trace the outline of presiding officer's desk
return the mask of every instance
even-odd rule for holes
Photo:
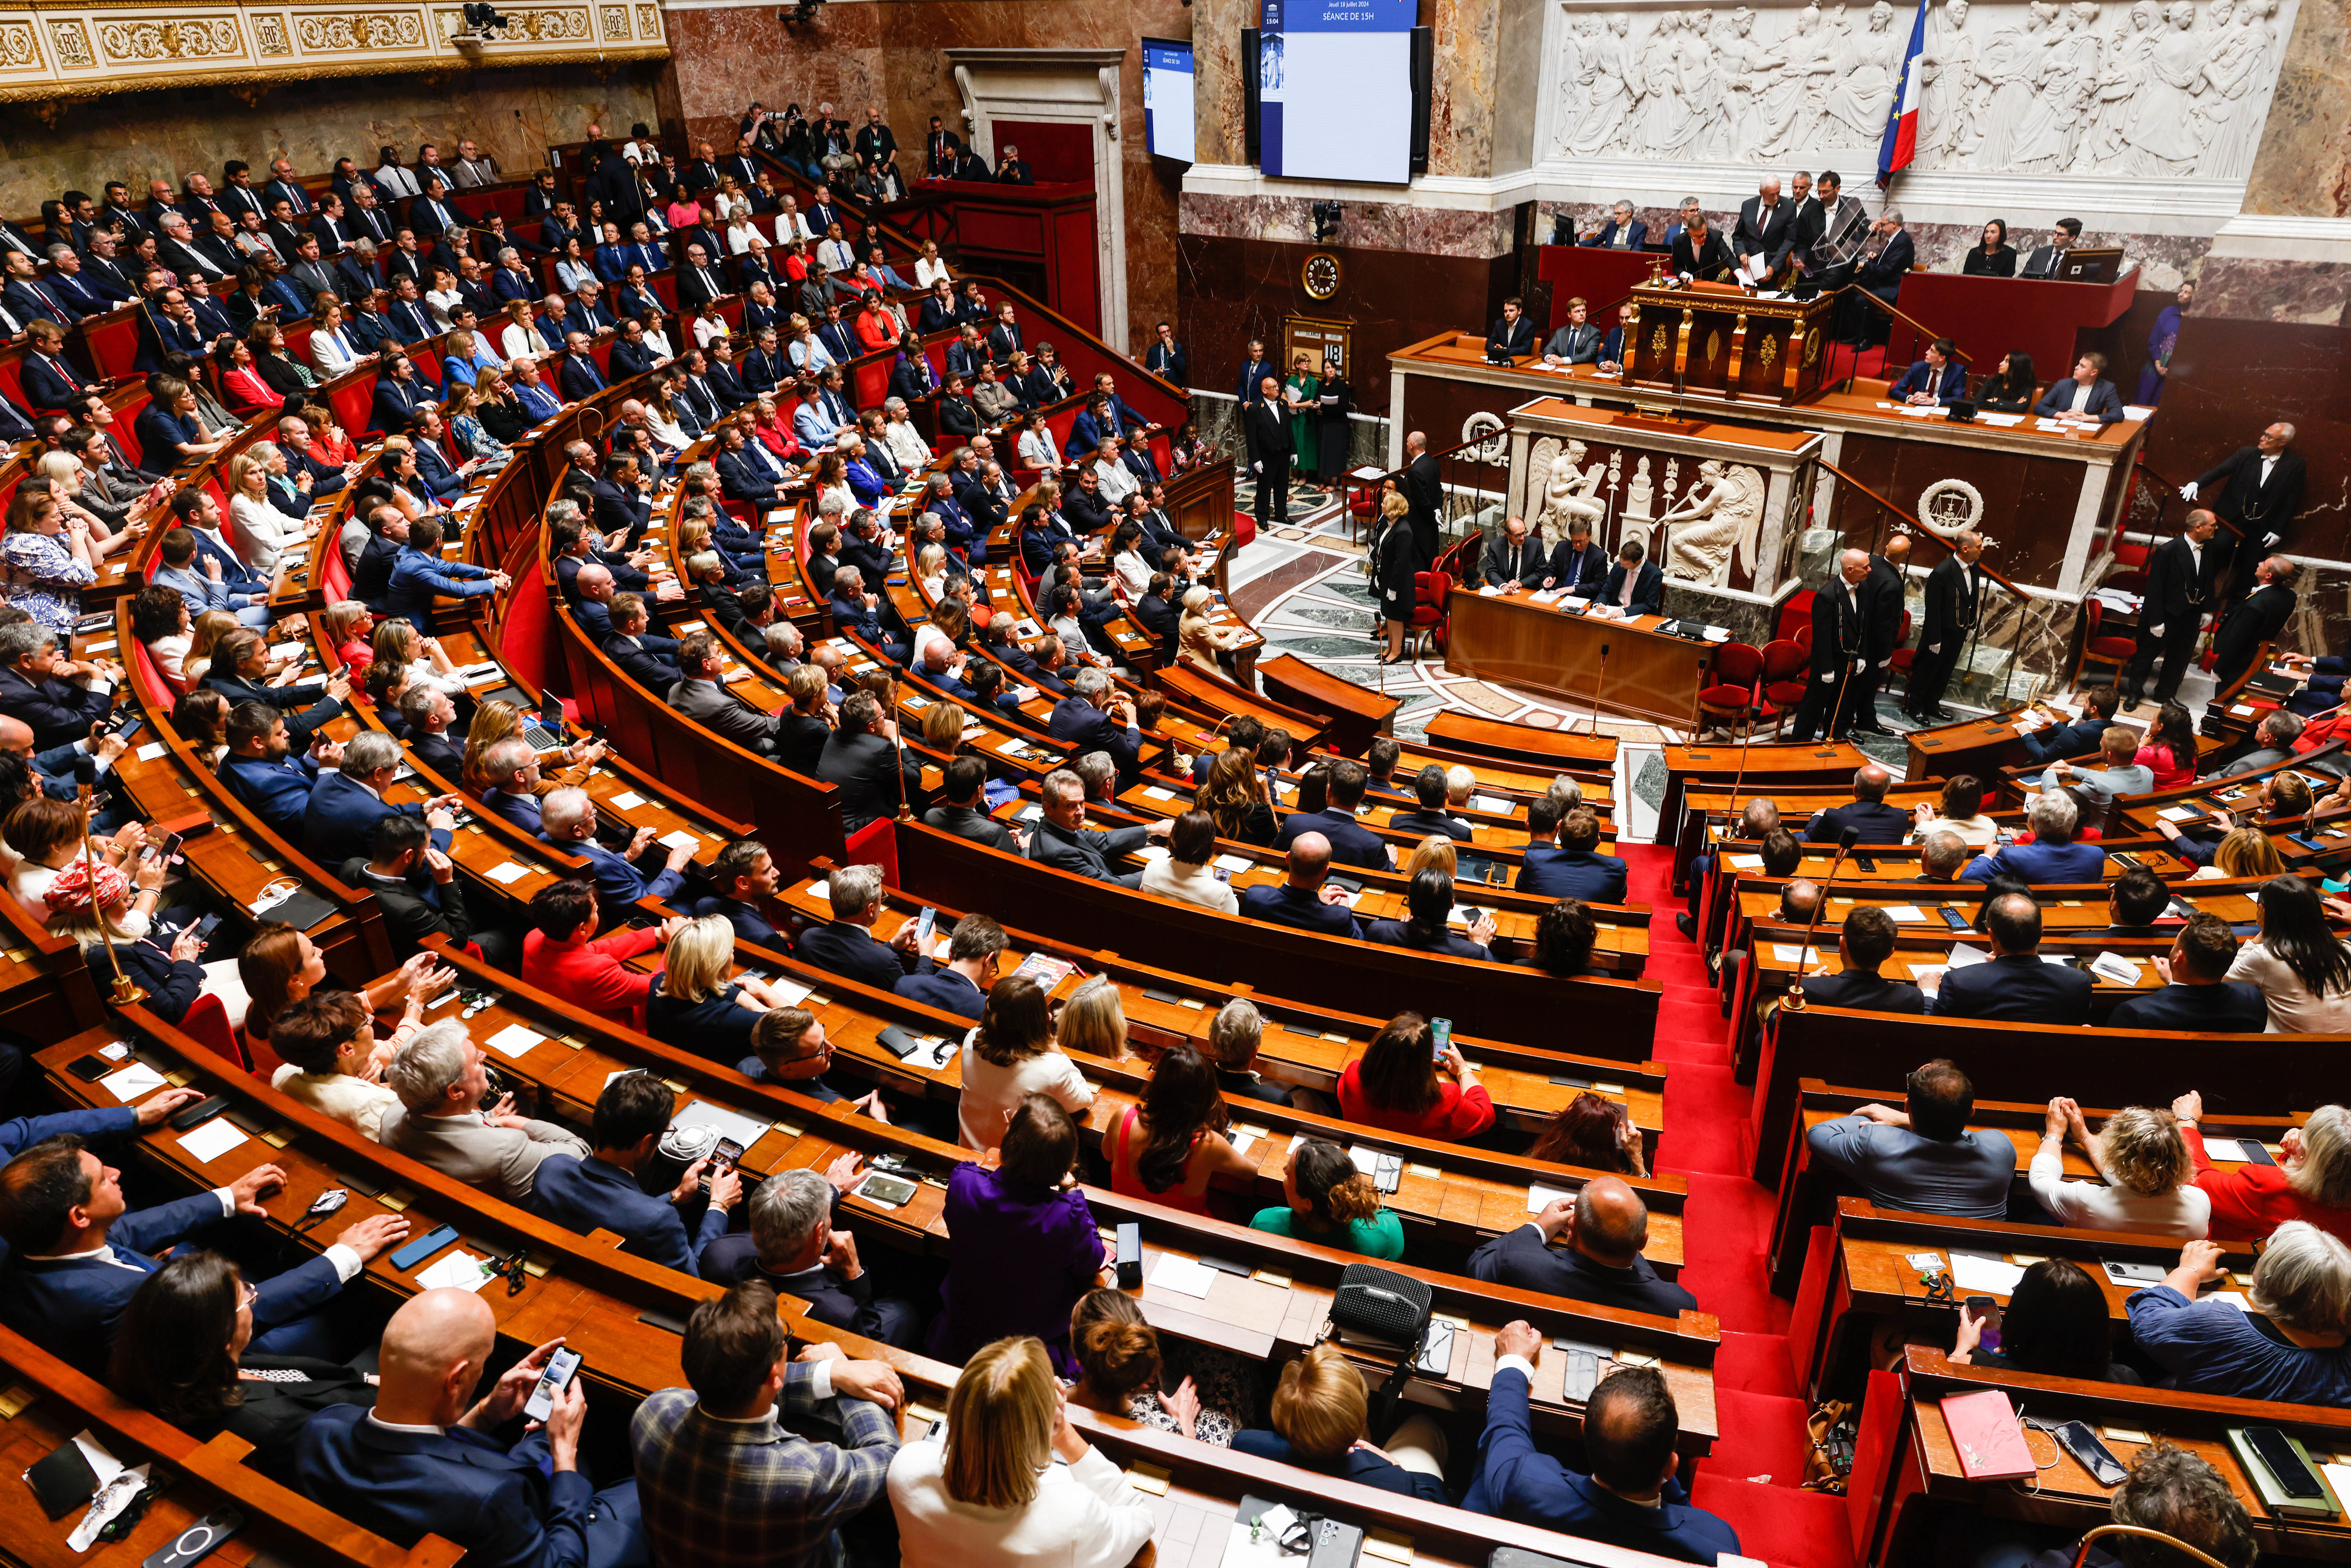
[[[1446,654],[1447,671],[1544,692],[1598,707],[1603,713],[1687,728],[1697,724],[1697,700],[1717,644],[1659,632],[1668,618],[1646,615],[1626,620],[1599,613],[1579,614],[1564,598],[1547,601],[1521,592],[1489,592],[1456,586],[1448,599],[1449,629]]]

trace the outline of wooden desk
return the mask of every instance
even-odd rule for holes
[[[1485,595],[1456,587],[1448,598],[1447,671],[1522,686],[1597,706],[1600,712],[1688,729],[1697,724],[1697,698],[1715,645],[1660,633],[1664,617],[1646,616],[1626,622],[1582,616],[1514,594]]]
[[[1803,400],[1822,388],[1830,357],[1823,351],[1826,326],[1838,303],[1834,296],[1765,298],[1732,285],[1636,285],[1628,292],[1635,312],[1627,323],[1623,361],[1625,382],[1641,388],[1787,407]]]
[[[1327,673],[1292,655],[1284,654],[1256,664],[1257,679],[1270,698],[1314,713],[1327,722],[1327,742],[1333,750],[1360,758],[1376,735],[1388,733],[1400,701]]]
[[[1456,752],[1477,754],[1524,767],[1547,771],[1594,771],[1613,776],[1619,743],[1614,735],[1574,735],[1448,709],[1432,716],[1425,731],[1428,746]]]

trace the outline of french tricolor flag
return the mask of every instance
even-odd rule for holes
[[[1889,184],[1894,172],[1908,166],[1914,159],[1917,143],[1918,108],[1923,95],[1920,72],[1929,0],[1919,1],[1904,58],[1897,97],[1893,104],[1882,142],[1876,183],[1882,190]]]

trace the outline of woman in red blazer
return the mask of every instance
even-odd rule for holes
[[[2252,1164],[2219,1166],[2210,1160],[2198,1124],[2203,1110],[2200,1094],[2192,1091],[2177,1098],[2173,1107],[2194,1166],[2196,1182],[2211,1198],[2210,1238],[2226,1243],[2264,1240],[2280,1224],[2302,1219],[2351,1244],[2351,1112],[2337,1103],[2320,1106],[2303,1127],[2288,1129],[2280,1141],[2280,1161],[2276,1166]]]
[[[1453,1142],[1474,1137],[1494,1124],[1495,1110],[1489,1094],[1456,1046],[1448,1043],[1442,1056],[1434,1055],[1431,1026],[1418,1014],[1408,1012],[1396,1015],[1372,1042],[1364,1056],[1343,1070],[1337,1085],[1343,1117],[1384,1130]]]
[[[525,983],[560,997],[611,1021],[643,1030],[645,1003],[657,974],[628,970],[625,961],[664,944],[682,919],[642,929],[624,926],[597,939],[598,901],[593,883],[581,877],[548,884],[529,900],[527,915],[532,928],[525,933],[521,976]]]

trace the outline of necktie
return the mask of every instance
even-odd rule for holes
[[[65,382],[70,390],[78,391],[82,385],[78,380],[66,364],[59,359],[48,358],[47,362]]]

